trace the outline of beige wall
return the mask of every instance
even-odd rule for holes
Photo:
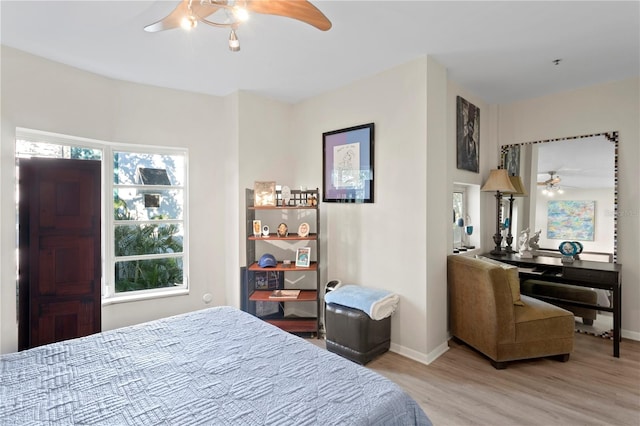
[[[185,147],[190,151],[190,240],[191,266],[189,274],[190,295],[103,306],[103,330],[206,307],[202,299],[203,293],[213,294],[212,305],[235,304],[222,282],[238,283],[237,235],[238,209],[237,190],[229,192],[227,184],[237,188],[238,162],[237,145],[234,139],[232,100],[116,81],[59,64],[2,46],[2,81],[1,186],[2,200],[0,230],[1,241],[0,322],[0,353],[17,349],[17,333],[15,291],[15,189],[14,143],[16,126],[106,141]],[[226,229],[227,223],[233,230],[232,234]]]
[[[638,169],[640,162],[640,79],[635,78],[500,106],[500,113],[498,145],[517,143],[614,131],[619,131],[618,183],[619,195],[618,218],[618,262],[622,264],[622,335],[640,341],[640,238],[640,209],[638,191],[640,180]]]
[[[293,119],[293,147],[296,158],[309,158],[310,161],[299,162],[297,174],[302,180],[322,183],[322,132],[375,122],[375,202],[371,204],[345,204],[325,203],[321,205],[327,266],[323,274],[323,281],[339,278],[344,282],[392,290],[400,295],[399,307],[392,319],[392,350],[426,363],[446,349],[446,229],[440,225],[450,210],[445,203],[447,192],[445,183],[446,169],[446,71],[428,58],[421,58],[295,105]],[[426,126],[429,117],[434,119],[433,126]]]

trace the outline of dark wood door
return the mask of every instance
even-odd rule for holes
[[[53,342],[92,334],[101,331],[101,227],[100,223],[101,201],[101,165],[99,161],[54,159],[20,159],[19,167],[19,349],[25,349]]]

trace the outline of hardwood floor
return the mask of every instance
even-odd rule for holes
[[[449,340],[450,349],[430,365],[424,365],[392,352],[386,353],[369,363],[367,367],[394,381],[416,400],[436,426],[453,425],[629,425],[640,426],[640,342],[627,340],[621,341],[621,358],[612,357],[612,341],[584,334],[576,334],[574,351],[569,361],[564,363],[551,359],[542,359],[511,362],[505,370],[495,370],[484,356],[465,345]]]

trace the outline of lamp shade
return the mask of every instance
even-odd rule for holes
[[[510,193],[511,196],[516,197],[524,197],[528,195],[526,190],[520,177],[521,176],[509,176],[510,181],[516,190],[516,192],[512,193]]]
[[[484,185],[481,189],[481,191],[497,191],[505,193],[516,193],[517,189],[513,186],[510,180],[506,169],[492,169],[488,178]]]

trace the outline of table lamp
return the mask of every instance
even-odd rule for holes
[[[495,191],[496,205],[496,232],[493,237],[495,248],[490,253],[494,255],[504,255],[507,253],[501,249],[502,238],[500,224],[500,206],[503,193],[515,193],[517,190],[510,181],[509,176],[506,169],[492,169],[487,180],[481,189],[484,192],[491,192]]]
[[[516,190],[517,191],[509,194],[509,212],[508,233],[506,239],[506,244],[505,251],[508,253],[515,253],[518,252],[511,247],[513,240],[512,229],[513,219],[512,221],[513,209],[514,197],[524,197],[528,195],[520,177],[521,176],[508,176],[511,183]]]

